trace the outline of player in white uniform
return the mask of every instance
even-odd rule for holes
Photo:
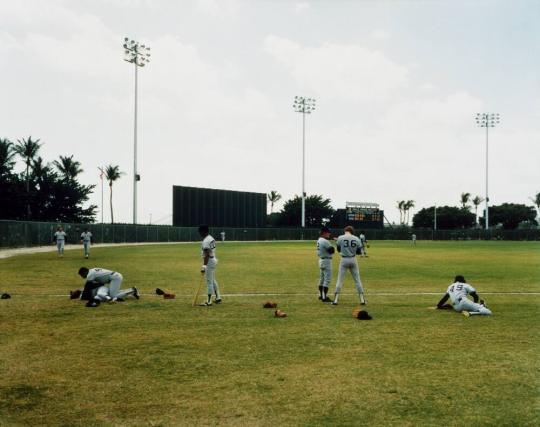
[[[89,257],[91,243],[92,235],[92,234],[87,227],[83,233],[81,233],[81,243],[83,243],[84,253],[85,258],[88,259]]]
[[[331,232],[328,227],[321,227],[320,236],[317,242],[317,254],[319,258],[320,279],[318,288],[319,290],[319,299],[326,303],[332,301],[327,297],[328,291],[332,276],[332,258],[335,251],[334,247],[330,244],[329,240]]]
[[[201,225],[198,230],[201,237],[202,237],[201,254],[203,260],[203,264],[201,268],[201,273],[204,274],[207,286],[207,302],[201,305],[210,306],[212,305],[211,295],[215,293],[215,298],[214,302],[218,304],[222,302],[219,286],[215,278],[215,272],[218,261],[216,257],[216,243],[214,238],[209,233],[209,227],[206,225]]]
[[[466,317],[470,317],[472,315],[491,315],[492,313],[486,306],[485,302],[479,299],[475,289],[469,284],[467,284],[464,277],[459,275],[454,278],[454,283],[449,286],[445,294],[436,306],[439,309],[447,308],[445,304],[448,299],[451,299],[453,305],[453,309],[458,312],[462,312]],[[472,295],[474,302],[467,298],[467,295]]]
[[[132,295],[139,300],[139,293],[136,287],[129,288],[125,290],[120,290],[123,279],[123,277],[120,273],[105,269],[99,268],[95,268],[89,269],[85,267],[81,267],[77,273],[86,280],[84,290],[80,299],[96,300],[101,302],[106,301],[121,301],[128,296]]]
[[[416,238],[417,240],[416,234],[412,234],[411,238],[411,242],[413,246],[416,246]]]
[[[368,257],[366,249],[367,245],[367,240],[363,231],[362,231],[359,236],[359,238],[361,242],[360,252],[360,256],[367,257]]]
[[[63,229],[63,227],[59,226],[54,234],[54,238],[56,242],[57,249],[58,255],[59,257],[63,257],[64,253],[64,249],[65,243],[66,234]]]
[[[333,303],[333,305],[338,305],[338,300],[346,270],[350,271],[354,281],[361,305],[365,305],[365,301],[362,283],[360,277],[356,256],[358,254],[361,243],[359,238],[353,234],[354,230],[352,226],[347,226],[344,230],[344,234],[338,237],[336,244],[337,249],[341,256],[338,275]]]

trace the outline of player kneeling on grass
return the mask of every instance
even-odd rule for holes
[[[317,252],[319,259],[320,277],[318,289],[319,289],[319,299],[326,303],[332,301],[327,297],[328,291],[332,276],[332,258],[335,251],[334,247],[330,244],[329,240],[331,232],[327,226],[321,228],[320,236],[317,242]]]
[[[351,272],[360,301],[360,305],[365,305],[365,301],[362,283],[360,277],[356,255],[360,253],[361,240],[353,234],[355,229],[351,226],[347,226],[344,230],[344,234],[338,237],[336,244],[337,250],[341,254],[341,258],[335,292],[334,300],[331,305],[337,305],[339,296],[346,270]]]
[[[122,301],[127,297],[131,295],[139,300],[139,293],[136,287],[129,288],[125,290],[120,290],[123,279],[123,277],[120,273],[100,268],[95,268],[89,269],[85,267],[81,267],[77,273],[86,280],[84,289],[80,299],[96,303],[99,306],[99,302],[112,301]]]
[[[216,245],[215,240],[209,233],[209,227],[206,225],[201,225],[198,229],[200,235],[202,239],[201,251],[201,255],[203,259],[203,264],[201,268],[201,273],[204,275],[207,286],[207,301],[201,305],[211,306],[212,302],[211,298],[213,293],[215,296],[215,303],[218,304],[222,302],[218,284],[215,278],[215,272],[218,261],[216,257]]]
[[[474,315],[490,315],[493,313],[487,308],[484,300],[480,300],[475,290],[471,285],[467,284],[464,277],[459,275],[454,278],[454,283],[449,286],[445,294],[437,305],[438,309],[450,308],[449,304],[445,304],[448,299],[451,299],[455,311],[463,313],[467,317]],[[467,298],[469,294],[473,297],[474,302]]]

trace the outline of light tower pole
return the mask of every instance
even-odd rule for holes
[[[137,183],[140,179],[137,167],[137,121],[138,87],[138,67],[144,67],[150,60],[150,47],[125,37],[123,46],[124,48],[125,56],[124,60],[130,63],[134,64],[135,76],[134,116],[134,156],[133,179],[133,223],[137,224]]]
[[[489,133],[488,129],[495,126],[500,123],[500,115],[497,113],[478,113],[476,116],[476,120],[477,126],[486,128],[486,182],[485,205],[485,229],[488,230],[489,228],[489,217],[488,208],[489,204],[488,189],[488,170],[489,150],[488,139]]]
[[[305,115],[310,113],[315,110],[315,106],[316,100],[311,98],[307,98],[299,96],[295,96],[293,108],[294,108],[295,112],[302,113],[303,132],[302,133],[302,212],[301,227],[305,229],[305,198],[306,194],[305,189]]]

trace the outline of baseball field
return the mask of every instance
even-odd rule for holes
[[[317,301],[318,268],[314,242],[219,243],[217,278],[224,296],[222,305],[191,307],[200,278],[199,244],[93,248],[90,260],[83,260],[82,251],[68,251],[62,260],[53,252],[17,256],[0,260],[0,293],[9,292],[13,298],[0,301],[0,426],[117,426],[234,425],[241,426],[407,426],[470,425],[531,426],[539,424],[540,380],[539,372],[540,242],[419,242],[415,248],[408,242],[372,242],[367,259],[358,259],[371,321],[354,320],[350,314],[358,302],[349,276],[337,307]],[[82,301],[68,299],[69,291],[84,286],[76,270],[82,266],[107,268],[124,274],[123,287],[138,286],[142,298],[87,309]],[[456,274],[463,274],[493,311],[493,317],[466,317],[452,311],[432,310]],[[289,317],[275,318],[272,311],[261,307],[266,300],[274,300]],[[154,293],[157,287],[176,294],[176,299],[166,300]],[[332,291],[339,261],[335,258]]]

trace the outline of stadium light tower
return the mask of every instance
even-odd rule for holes
[[[305,189],[305,116],[315,110],[315,106],[316,100],[311,98],[307,98],[299,96],[295,96],[293,108],[294,108],[295,112],[302,113],[303,124],[302,143],[302,215],[301,224],[302,228],[305,228],[305,198],[306,194]]]
[[[137,224],[137,183],[140,179],[137,169],[137,112],[138,90],[138,67],[144,67],[150,60],[150,47],[125,37],[123,46],[125,55],[124,61],[134,64],[135,74],[135,85],[134,108],[134,157],[133,180],[133,223]]]
[[[478,113],[476,116],[476,120],[477,126],[486,128],[486,184],[485,207],[485,229],[488,230],[489,228],[489,220],[488,207],[489,203],[488,190],[488,137],[489,133],[488,129],[495,126],[500,123],[500,115],[497,113]]]

